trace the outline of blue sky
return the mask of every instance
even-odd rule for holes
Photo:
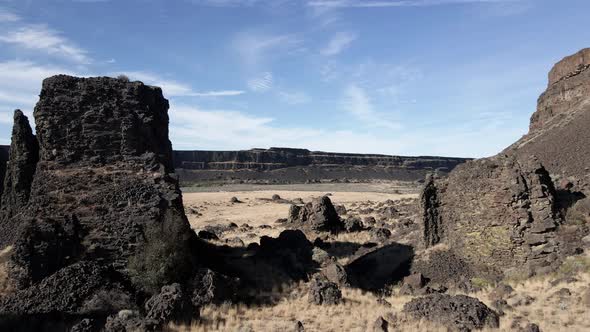
[[[0,0],[0,144],[9,144],[13,109],[19,108],[31,115],[43,78],[58,73],[91,76],[125,74],[134,79],[161,86],[170,102],[170,135],[175,149],[246,149],[257,147],[283,146],[342,152],[481,157],[495,154],[527,132],[529,118],[536,108],[536,99],[547,85],[547,74],[553,64],[565,56],[590,45],[590,35],[585,27],[590,6],[587,0],[267,0],[117,0]]]

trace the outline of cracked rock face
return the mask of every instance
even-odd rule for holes
[[[547,266],[555,262],[559,251],[559,244],[553,232],[561,222],[555,210],[555,189],[548,173],[536,160],[529,160],[525,165],[510,157],[496,157],[469,162],[460,167],[445,180],[431,180],[423,194],[422,202],[425,213],[424,217],[425,233],[424,242],[428,246],[441,242],[450,243],[452,248],[473,265],[480,267],[491,267],[499,272],[504,268],[528,265],[532,268]]]

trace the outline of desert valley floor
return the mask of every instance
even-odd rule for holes
[[[260,241],[261,236],[277,237],[287,226],[281,222],[288,215],[291,202],[307,202],[327,194],[338,209],[343,219],[354,217],[371,222],[372,218],[392,229],[392,238],[400,242],[409,241],[396,226],[405,218],[414,218],[411,211],[399,209],[399,216],[385,216],[383,206],[411,207],[400,202],[416,202],[419,188],[415,183],[381,183],[269,185],[233,185],[183,189],[184,206],[192,228],[196,231],[209,230],[220,238],[208,240],[221,245],[243,246]],[[399,285],[393,286],[389,292],[377,293],[346,287],[342,289],[343,303],[336,305],[318,306],[307,301],[307,283],[280,286],[268,295],[269,303],[250,305],[229,303],[205,306],[201,310],[201,321],[191,326],[169,326],[175,331],[296,331],[300,321],[307,331],[379,331],[375,325],[380,316],[390,322],[389,331],[447,331],[447,328],[424,321],[408,321],[398,314],[406,303],[416,296],[405,294]],[[590,292],[589,281],[590,256],[586,255],[571,260],[559,271],[551,275],[523,280],[516,280],[501,285],[489,284],[484,280],[474,279],[472,289],[452,290],[451,294],[467,294],[502,312],[500,331],[532,331],[530,323],[540,324],[543,331],[555,331],[565,328],[569,331],[589,331],[590,323],[586,316]],[[366,245],[376,240],[368,230],[354,233],[342,233],[338,235],[320,234],[325,242],[348,242]],[[354,256],[354,249],[340,248],[338,263],[344,265]],[[428,251],[446,250],[443,244]],[[317,236],[307,233],[311,242]],[[240,202],[231,202],[234,197]]]

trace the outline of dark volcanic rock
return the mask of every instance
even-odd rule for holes
[[[179,323],[190,323],[192,317],[196,315],[196,311],[193,307],[190,299],[179,284],[174,284],[162,287],[161,292],[148,300],[145,305],[146,315],[147,319],[151,319],[161,323],[172,321]]]
[[[404,305],[403,311],[416,319],[425,319],[445,326],[453,330],[462,331],[469,331],[486,327],[491,328],[499,328],[499,319],[498,315],[484,304],[478,300],[464,295],[458,295],[454,296],[442,294],[433,294],[423,297],[414,299]]]
[[[11,153],[6,168],[5,178],[3,177],[4,184],[2,192],[1,215],[1,219],[0,223],[5,224],[14,215],[20,212],[24,206],[28,203],[31,187],[39,157],[39,146],[30,126],[28,119],[19,109],[14,112],[14,123],[12,133],[12,141],[10,149]],[[16,228],[11,225],[7,225],[1,228],[6,231],[0,234],[0,245],[6,245],[13,242]]]
[[[266,236],[261,237],[260,242],[260,247],[257,256],[270,263],[275,269],[283,269],[292,279],[306,279],[309,268],[315,266],[313,259],[313,244],[306,238],[304,233],[299,230],[286,230],[280,233],[277,239]]]
[[[556,257],[550,253],[558,251],[558,243],[552,231],[561,223],[555,207],[555,198],[556,192],[548,172],[535,159],[530,159],[525,163],[510,157],[499,156],[491,158],[472,161],[460,166],[444,180],[429,180],[422,195],[422,201],[424,213],[424,242],[428,246],[440,241],[450,244],[457,254],[475,267],[491,267],[499,272],[511,267],[521,268],[526,265],[533,269],[555,263]]]
[[[145,291],[175,282],[185,282],[193,267],[193,256],[189,254],[195,236],[184,213],[181,194],[176,180],[170,176],[173,171],[171,143],[168,139],[168,103],[159,88],[147,86],[141,83],[103,77],[95,78],[78,78],[60,75],[44,80],[39,102],[34,111],[37,136],[33,136],[24,116],[16,112],[11,157],[3,201],[4,212],[19,207],[21,211],[0,223],[0,234],[15,234],[9,242],[15,246],[9,265],[9,272],[21,289],[13,295],[19,299],[0,303],[0,311],[16,314],[76,313],[103,288],[117,288],[116,284],[123,283],[130,293]],[[33,173],[37,153],[35,140],[39,142],[38,159]]]
[[[305,228],[309,228],[315,231],[324,231],[337,232],[344,229],[344,224],[338,215],[329,197],[327,196],[323,196],[315,199],[303,206],[292,205],[289,212],[288,222]]]
[[[36,284],[26,289],[17,291],[0,299],[0,307],[3,315],[28,315],[58,313],[67,314],[87,314],[96,312],[85,312],[85,302],[91,300],[93,296],[102,291],[113,291],[118,289],[123,292],[127,291],[119,281],[120,277],[117,272],[93,263],[83,262],[73,264],[60,270]],[[97,308],[90,308],[94,311]]]
[[[357,232],[362,230],[363,228],[363,224],[359,217],[348,217],[344,223],[344,227],[347,232]]]
[[[327,280],[322,277],[317,276],[312,279],[310,284],[309,291],[309,302],[318,305],[326,304],[329,305],[333,305],[338,304],[342,300],[342,296],[341,292],[336,283],[331,282]]]

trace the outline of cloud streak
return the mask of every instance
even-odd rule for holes
[[[21,18],[17,15],[11,12],[4,10],[0,8],[0,23],[11,22],[16,22],[21,20]]]
[[[130,71],[122,73],[129,77],[143,82],[147,84],[154,85],[162,88],[164,95],[171,97],[225,97],[242,95],[246,91],[238,90],[221,90],[215,91],[197,92],[192,89],[192,87],[187,84],[173,80],[162,78],[155,74],[147,72],[137,71]],[[116,74],[112,75],[116,77]]]
[[[264,72],[258,77],[251,79],[247,82],[247,84],[250,89],[251,90],[255,92],[265,92],[271,89],[272,88],[274,79],[273,78],[273,74],[270,72]]]
[[[241,59],[249,65],[257,65],[264,61],[269,57],[281,53],[289,53],[301,46],[303,40],[294,34],[282,34],[284,35],[270,34],[248,31],[244,31],[237,34],[232,43],[233,47],[237,52]]]
[[[80,48],[56,31],[43,24],[37,25],[28,25],[9,31],[0,34],[0,42],[29,50],[40,51],[44,52],[50,55],[62,57],[73,62],[85,64],[89,63],[90,59],[87,54],[87,51]]]
[[[347,32],[340,32],[333,36],[333,37],[326,46],[319,52],[325,56],[331,56],[338,55],[352,44],[356,40],[357,36],[356,34]]]
[[[345,110],[350,114],[366,125],[372,127],[379,127],[387,129],[396,130],[401,128],[401,125],[384,118],[382,115],[375,111],[372,103],[369,97],[364,90],[356,85],[350,84],[345,91]]]

